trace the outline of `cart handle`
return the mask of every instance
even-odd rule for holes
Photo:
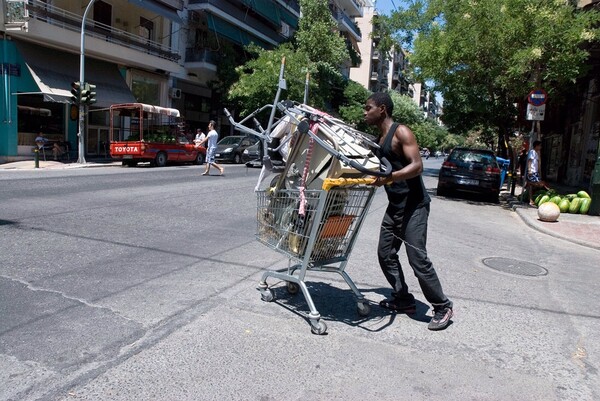
[[[368,178],[328,178],[324,179],[322,186],[323,190],[327,191],[334,187],[339,187],[359,185],[368,185],[373,184],[374,180],[371,176]]]
[[[339,153],[331,150],[329,145],[323,141],[316,135],[310,131],[310,126],[307,120],[305,119],[300,121],[297,128],[300,133],[309,135],[327,151],[339,160],[349,165],[356,170],[367,175],[378,177],[387,177],[391,175],[393,170],[390,162],[384,157],[380,158],[380,171],[376,171],[370,170],[364,167],[359,163],[356,160],[350,159]]]

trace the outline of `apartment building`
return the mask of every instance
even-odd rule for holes
[[[221,95],[212,89],[220,63],[225,62],[226,48],[235,55],[234,63],[239,64],[245,60],[244,46],[253,43],[268,49],[291,39],[298,28],[300,9],[298,0],[6,0],[0,5],[0,44],[2,52],[0,150],[0,162],[31,158],[35,138],[42,130],[48,139],[66,141],[76,148],[78,126],[77,109],[70,104],[71,83],[80,80],[81,44],[84,39],[84,81],[96,85],[97,101],[86,114],[84,155],[91,157],[108,155],[109,106],[116,103],[139,102],[179,109],[189,129],[205,128],[210,118],[220,122],[221,132],[226,135],[231,127],[222,113]],[[363,18],[364,8],[374,8],[370,0],[328,0],[328,6],[351,52],[359,54],[364,35],[354,19]],[[355,57],[340,67],[347,77],[357,62]],[[85,13],[85,36],[80,35]],[[370,57],[368,51],[363,57]]]
[[[416,104],[422,109],[426,118],[431,118],[439,121],[439,116],[441,112],[441,107],[435,98],[434,94],[421,83],[412,81],[407,74],[408,64],[407,53],[404,49],[397,47],[387,54],[383,54],[378,48],[380,38],[377,32],[377,12],[372,2],[363,8],[363,15],[356,18],[356,22],[362,34],[362,40],[358,45],[359,50],[362,60],[361,64],[350,69],[349,78],[359,83],[372,92],[392,90],[411,97]]]
[[[231,46],[238,56],[236,62],[243,62],[243,46],[252,42],[269,49],[289,39],[297,29],[300,10],[297,0],[97,0],[93,1],[49,0],[4,0],[0,5],[0,43],[2,55],[1,88],[0,162],[31,158],[35,138],[42,130],[48,139],[66,141],[76,147],[78,125],[76,109],[70,105],[71,83],[80,80],[81,43],[84,39],[84,81],[97,85],[97,101],[86,116],[85,156],[107,156],[109,117],[107,108],[114,103],[139,102],[180,109],[189,129],[205,128],[210,119],[216,119],[225,124],[219,100],[210,88],[210,82],[216,79],[217,68],[225,46]],[[85,36],[80,35],[85,14]]]

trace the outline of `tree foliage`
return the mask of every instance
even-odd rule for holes
[[[366,89],[360,84],[354,81],[348,81],[348,82],[344,91],[343,96],[345,103],[339,107],[339,113],[342,120],[351,125],[364,132],[369,131],[369,127],[364,120],[364,108],[366,100],[370,95],[372,93]]]
[[[297,51],[289,44],[284,44],[273,50],[266,50],[256,46],[250,46],[247,50],[254,53],[257,57],[236,68],[240,79],[229,88],[228,98],[236,103],[238,111],[242,115],[246,115],[266,104],[273,102],[278,86],[278,81],[282,60],[285,59],[285,77],[288,89],[282,94],[282,100],[287,99],[302,102],[304,97],[306,76],[307,72],[315,73],[315,68],[311,71],[306,63],[307,57],[303,52]],[[316,92],[317,81],[310,81],[310,92]]]
[[[410,60],[422,80],[431,80],[444,97],[444,121],[452,132],[463,133],[480,128],[493,129],[502,138],[512,130],[517,113],[514,103],[525,98],[531,89],[542,87],[548,91],[550,98],[555,98],[585,72],[585,61],[588,56],[584,43],[599,39],[597,24],[600,19],[598,12],[577,10],[572,0],[420,0],[411,2],[410,6],[394,13],[384,21],[390,32],[396,32],[395,38],[413,49]]]
[[[317,108],[339,108],[346,82],[339,71],[339,65],[350,57],[344,40],[339,34],[336,23],[326,3],[320,0],[300,0],[301,14],[298,31],[296,32],[294,44],[283,44],[273,50],[265,50],[253,45],[246,49],[257,57],[236,68],[239,79],[228,91],[228,99],[238,105],[238,110],[242,115],[247,114],[273,100],[277,87],[281,58],[286,57],[285,75],[288,89],[283,95],[286,99],[302,101],[304,96],[306,74],[310,72],[309,103]]]
[[[308,55],[308,59],[313,63],[324,64],[336,68],[343,62],[350,58],[344,38],[339,33],[336,22],[333,17],[326,2],[321,0],[300,0],[301,12],[302,16],[299,21],[299,28],[295,36],[298,50],[303,52]]]

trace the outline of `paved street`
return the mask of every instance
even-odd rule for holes
[[[600,330],[599,251],[547,235],[528,227],[507,205],[482,202],[475,197],[444,198],[434,195],[440,159],[425,160],[425,184],[433,198],[427,247],[447,294],[455,303],[454,323],[444,332],[429,332],[426,327],[431,313],[401,251],[409,285],[419,301],[417,317],[390,314],[376,304],[391,292],[375,260],[378,228],[386,203],[384,191],[377,193],[346,269],[373,306],[369,317],[358,317],[353,296],[340,276],[308,272],[309,290],[329,329],[327,336],[312,335],[306,318],[307,308],[301,295],[290,296],[282,283],[275,287],[276,302],[262,302],[256,286],[264,270],[286,268],[288,259],[254,240],[256,200],[253,190],[260,170],[228,165],[224,177],[200,177],[203,167],[189,166],[0,171],[0,400],[512,400],[600,400],[600,346],[596,338]],[[483,263],[494,257],[537,264],[547,275],[527,276],[494,270]]]

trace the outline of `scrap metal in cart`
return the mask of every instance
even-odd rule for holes
[[[269,302],[275,300],[275,294],[266,281],[270,278],[286,281],[288,290],[292,295],[301,290],[310,310],[308,317],[312,333],[325,334],[328,326],[322,320],[306,284],[307,271],[338,273],[349,286],[356,299],[358,312],[362,317],[370,313],[369,303],[361,293],[345,270],[351,252],[372,200],[376,188],[369,185],[373,180],[373,176],[388,176],[391,172],[391,166],[387,160],[375,157],[372,149],[378,146],[363,133],[354,129],[341,121],[307,105],[287,101],[277,102],[278,96],[272,110],[278,109],[283,116],[273,125],[273,112],[266,131],[256,123],[256,130],[237,122],[226,112],[235,128],[248,134],[253,134],[268,142],[272,132],[283,129],[288,147],[284,167],[276,171],[279,175],[268,189],[258,189],[262,176],[257,185],[257,240],[270,248],[287,256],[291,261],[286,269],[265,271],[258,285],[262,300]]]

